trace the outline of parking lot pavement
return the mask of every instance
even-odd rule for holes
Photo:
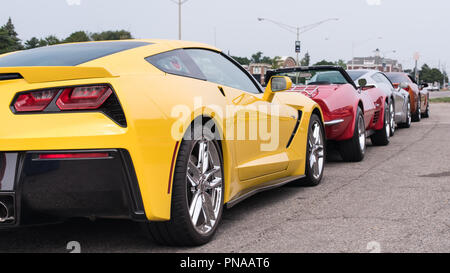
[[[437,98],[450,97],[450,91],[435,91],[433,92],[429,92],[430,96],[430,98]]]
[[[314,188],[300,188],[288,186],[260,194],[223,213],[223,222],[214,240],[205,246],[196,248],[171,248],[155,246],[143,237],[137,224],[125,221],[73,221],[63,224],[41,227],[35,227],[0,232],[0,252],[68,252],[65,247],[69,241],[79,241],[82,252],[369,252],[369,249],[385,252],[450,252],[450,144],[450,104],[431,104],[431,118],[413,124],[412,128],[399,130],[388,147],[369,147],[365,161],[360,163],[342,163],[336,153],[332,151],[322,185]]]

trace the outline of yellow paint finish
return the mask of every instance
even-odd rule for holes
[[[145,40],[154,44],[118,53],[74,67],[66,68],[1,68],[0,73],[9,72],[23,73],[25,79],[0,81],[0,118],[2,122],[0,129],[0,151],[58,150],[120,148],[128,150],[133,161],[141,192],[146,214],[149,220],[160,221],[169,220],[171,213],[171,194],[168,189],[172,157],[176,143],[180,139],[172,137],[173,125],[178,123],[187,127],[196,118],[203,115],[212,117],[223,134],[222,146],[224,163],[225,203],[248,189],[279,178],[305,174],[306,143],[309,121],[313,110],[320,108],[315,102],[304,96],[279,92],[275,93],[272,103],[262,100],[263,94],[251,94],[226,86],[222,86],[226,96],[222,95],[217,84],[205,81],[167,74],[154,67],[144,59],[149,56],[179,48],[198,48],[215,49],[203,44],[177,41]],[[124,110],[128,124],[127,128],[122,128],[106,116],[98,112],[78,113],[36,114],[16,115],[8,108],[17,92],[67,86],[109,83],[115,91]],[[229,125],[235,125],[239,118],[235,113],[229,114],[225,109],[231,105],[279,107],[281,111],[273,116],[279,120],[279,144],[274,151],[261,151],[261,145],[268,142],[261,140],[234,140],[226,130]],[[299,129],[288,149],[286,145],[294,129],[298,109],[303,112]],[[173,110],[181,106],[188,112],[184,121],[180,122],[181,114]],[[202,103],[196,104],[195,98],[200,99]]]

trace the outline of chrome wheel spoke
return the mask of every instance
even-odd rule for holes
[[[191,184],[191,186],[195,187],[199,185],[200,172],[196,165],[191,161],[193,160],[189,160],[188,165],[187,178]]]
[[[209,183],[208,182],[207,189],[214,189],[222,185],[222,178],[216,178],[213,180]]]
[[[214,167],[213,169],[209,170],[204,173],[205,178],[203,179],[208,180],[211,178],[217,173],[221,171],[221,168],[219,167]]]
[[[201,194],[198,192],[195,194],[190,206],[190,213],[191,219],[194,225],[196,225],[198,221],[199,216],[202,210],[202,201]]]
[[[207,149],[208,145],[206,141],[201,141],[199,144],[199,149],[198,162],[197,166],[201,171],[203,173],[205,172],[208,166],[209,162],[209,157],[207,151]]]
[[[211,197],[206,193],[205,192],[202,196],[202,204],[203,202],[202,208],[205,218],[206,225],[211,223],[211,221],[215,221],[215,213],[214,211]]]

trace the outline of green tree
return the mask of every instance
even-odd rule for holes
[[[60,44],[61,42],[56,36],[52,35],[48,36],[44,39],[47,46],[48,45],[53,45]]]
[[[125,30],[121,30],[117,31],[106,31],[99,33],[95,33],[91,34],[91,36],[92,40],[96,41],[113,40],[118,40],[131,39],[133,38],[130,32]]]
[[[435,68],[431,68],[426,64],[424,64],[419,72],[420,81],[428,83],[441,82],[441,84],[444,80],[444,77],[446,77],[439,69]]]
[[[347,65],[345,61],[341,59],[340,59],[336,62],[334,63],[338,66],[344,67],[342,68],[347,69]]]
[[[335,65],[335,63],[324,60],[323,60],[315,64],[314,65],[314,66],[327,65]]]
[[[307,52],[304,56],[300,61],[300,65],[303,66],[309,66],[310,64],[310,54]]]
[[[82,42],[91,41],[91,39],[88,34],[87,32],[83,31],[78,31],[73,33],[63,41],[66,43]]]
[[[29,40],[28,40],[24,43],[25,47],[25,49],[29,49],[36,48],[40,46],[40,40],[38,38],[34,37],[33,37]]]
[[[246,58],[248,57],[243,57],[233,56],[231,57],[240,64],[243,65],[249,65],[251,63],[250,59]]]
[[[272,69],[276,69],[280,68],[280,64],[281,58],[280,56],[275,56],[272,60]]]
[[[263,52],[259,51],[258,52],[252,55],[251,58],[251,62],[254,63],[261,63],[262,59]]]
[[[23,49],[23,47],[19,38],[18,37],[18,33],[15,31],[15,27],[13,23],[11,18],[9,18],[6,24],[1,27],[0,28],[0,53],[3,53],[15,51]]]

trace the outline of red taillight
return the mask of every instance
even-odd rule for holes
[[[59,153],[55,154],[41,154],[39,155],[39,159],[43,160],[54,159],[82,159],[105,158],[109,158],[109,153]]]
[[[58,92],[59,91],[50,89],[48,90],[36,91],[20,94],[14,104],[15,111],[22,112],[43,111],[51,102],[54,99]]]
[[[106,100],[112,94],[112,90],[107,86],[87,86],[85,87],[66,88],[63,92],[58,99],[56,103],[60,110],[79,110],[98,109]]]

